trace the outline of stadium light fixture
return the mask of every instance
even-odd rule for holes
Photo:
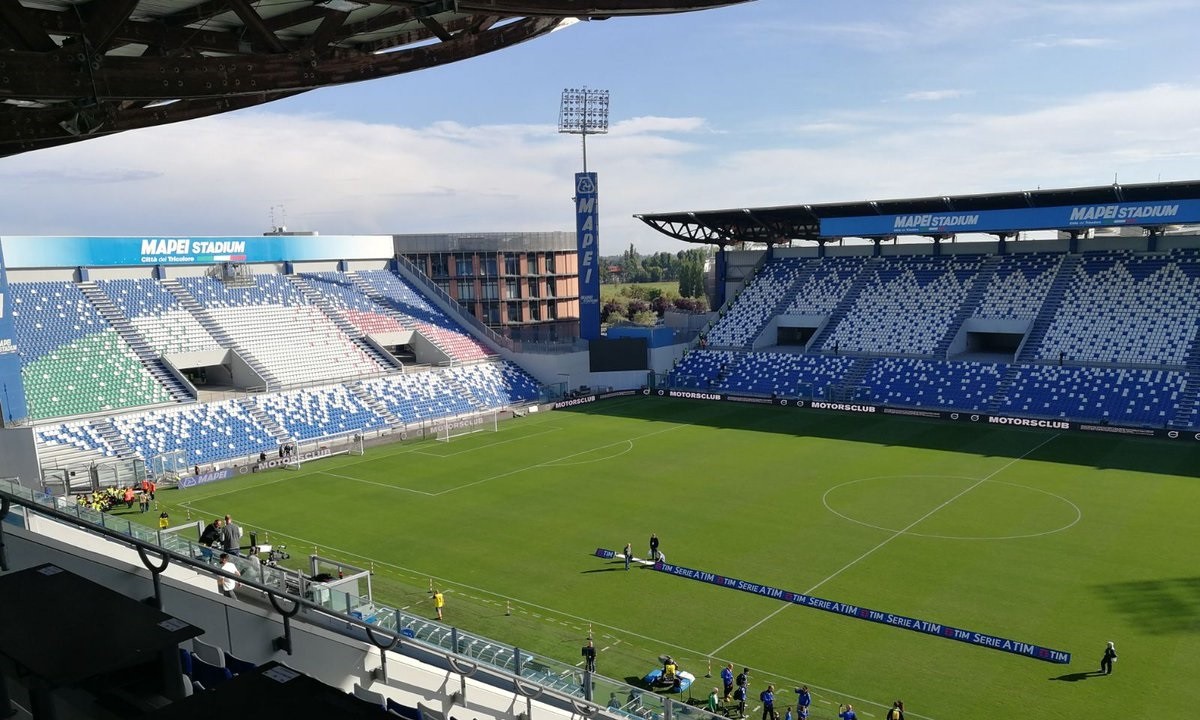
[[[586,137],[590,134],[607,134],[609,127],[609,91],[589,88],[585,87],[581,88],[568,88],[563,91],[560,108],[559,123],[559,132],[566,134],[577,134],[582,136],[583,164],[583,171],[587,173]]]

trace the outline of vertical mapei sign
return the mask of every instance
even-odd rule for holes
[[[575,178],[575,196],[577,220],[577,239],[579,274],[580,314],[580,337],[587,340],[600,338],[600,288],[598,244],[598,198],[596,173],[576,173]]]
[[[8,287],[3,255],[3,247],[0,245],[0,417],[5,425],[15,420],[21,420],[28,416],[20,371],[20,358],[16,350],[12,311],[12,302]]]

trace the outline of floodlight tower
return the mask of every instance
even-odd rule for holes
[[[607,134],[609,126],[609,90],[583,88],[566,88],[562,94],[559,119],[559,132],[565,134],[578,134],[582,138],[583,172],[587,173],[587,153],[586,138],[588,134]]]
[[[579,89],[569,88],[563,91],[559,119],[559,133],[581,135],[583,154],[583,172],[575,174],[575,187],[574,200],[576,207],[580,310],[580,337],[586,340],[600,339],[600,297],[599,281],[597,173],[587,171],[587,156],[586,139],[589,134],[607,134],[609,122],[609,91],[585,88]]]

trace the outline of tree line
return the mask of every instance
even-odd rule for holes
[[[707,248],[698,248],[680,251],[675,253],[661,252],[641,255],[632,244],[621,255],[601,257],[601,283],[644,283],[677,281],[680,285],[679,294],[683,297],[704,297],[704,268],[709,252]],[[620,268],[619,274],[609,268]]]

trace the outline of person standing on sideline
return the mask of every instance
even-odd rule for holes
[[[1118,657],[1115,651],[1114,642],[1108,642],[1100,664],[1100,673],[1107,675],[1112,673],[1112,664]]]
[[[631,543],[627,542],[624,549],[624,561],[625,571],[629,570],[631,562],[632,556],[632,548]]]
[[[583,647],[581,653],[585,660],[585,669],[589,672],[595,672],[596,650],[594,646],[593,641],[589,639],[586,646]]]
[[[434,591],[433,600],[436,611],[438,621],[443,620],[443,610],[445,603],[444,595],[442,593],[439,588]]]
[[[744,685],[739,685],[735,690],[733,695],[734,699],[737,703],[737,712],[739,718],[746,718],[746,707],[747,687]]]
[[[225,550],[232,555],[240,555],[240,546],[243,533],[241,527],[235,524],[230,515],[226,514],[224,518],[225,535],[224,539],[225,543]]]
[[[734,680],[733,667],[732,663],[728,663],[721,671],[720,675],[723,683],[723,700],[729,703],[734,687]]]
[[[774,687],[770,683],[765,690],[760,695],[760,699],[763,707],[762,716],[762,720],[778,720],[774,710]]]
[[[784,720],[795,720],[792,712],[791,706],[787,706],[784,717]]]
[[[658,549],[660,544],[658,536],[654,533],[652,533],[649,540],[650,556],[650,560],[655,562],[659,560]]]
[[[737,687],[742,688],[748,687],[749,683],[749,668],[744,668],[742,672],[738,675],[736,679],[736,683]]]
[[[852,705],[848,704],[846,705],[839,705],[839,712],[838,717],[842,720],[857,720],[857,715],[853,709]]]
[[[233,592],[238,588],[239,584],[236,580],[224,577],[218,577],[218,588],[222,595],[229,598],[234,597]],[[233,575],[240,576],[239,570],[226,553],[222,553],[219,558],[220,562],[220,570]]]
[[[706,707],[707,711],[714,714],[719,714],[721,709],[718,700],[718,689],[714,686],[708,695]]]
[[[811,695],[806,685],[794,689],[798,697],[797,702],[798,709],[802,718],[807,716],[809,707],[811,703]]]

